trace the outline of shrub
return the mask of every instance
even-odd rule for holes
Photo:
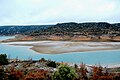
[[[54,72],[52,79],[55,80],[74,80],[76,77],[77,76],[75,70],[73,68],[66,65],[61,65],[58,69],[58,70]]]
[[[0,54],[0,65],[4,65],[8,64],[8,62],[7,55],[5,54]]]
[[[57,65],[56,62],[52,61],[49,61],[47,64],[47,66],[51,67],[56,68]]]

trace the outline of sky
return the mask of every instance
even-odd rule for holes
[[[85,22],[104,22],[115,23],[119,23],[120,21],[120,0],[0,0],[0,25],[38,25],[53,24],[67,22],[76,22],[80,23]]]

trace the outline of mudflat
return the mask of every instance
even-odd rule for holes
[[[90,51],[105,50],[111,50],[120,49],[120,42],[79,42],[63,41],[33,41],[29,42],[15,42],[5,43],[8,44],[13,45],[28,46],[33,46],[29,49],[31,49],[37,52],[44,54],[59,54],[63,53],[78,52],[83,52]]]

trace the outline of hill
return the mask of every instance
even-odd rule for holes
[[[18,34],[27,35],[27,40],[56,40],[65,40],[82,41],[120,41],[120,23],[111,24],[106,22],[98,22],[80,23],[71,22],[67,23],[59,23],[55,25],[40,25],[24,26],[0,26],[0,35],[13,35]],[[20,40],[22,37],[22,40],[26,40],[26,37],[22,36],[23,37],[19,36],[21,37],[18,36]]]
[[[120,33],[120,25],[119,23],[115,24],[111,24],[103,22],[95,23],[76,23],[70,22],[72,23],[59,23],[55,25],[42,30],[39,30],[32,33],[31,35],[35,36],[40,35],[54,35],[52,34],[57,35],[67,35],[71,36],[78,35],[112,35],[110,36],[115,35],[119,35]]]
[[[51,26],[52,25],[30,25],[28,26],[0,26],[0,35],[9,35],[22,34],[26,34],[30,32],[42,29],[44,29]]]

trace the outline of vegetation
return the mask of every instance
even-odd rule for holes
[[[38,70],[34,70],[30,71],[26,76],[25,74],[24,80],[49,80],[47,79],[49,78],[48,71],[40,69]]]
[[[112,35],[110,36],[116,35],[120,35],[120,26],[119,22],[118,24],[111,24],[104,22],[94,23],[96,22],[92,23],[76,23],[73,22],[69,23],[59,23],[50,27],[48,27],[48,28],[36,31],[35,31],[29,35],[35,36],[46,35],[58,35],[56,36],[67,35],[71,36],[78,35],[88,35],[86,36],[91,35],[98,35],[96,36],[105,35]]]
[[[22,80],[23,76],[23,72],[14,68],[15,67],[11,67],[9,71],[6,72],[10,74],[8,75],[7,75],[6,79],[11,80]]]
[[[100,22],[96,23],[98,22],[84,23],[79,23],[71,22],[69,23],[59,23],[55,25],[38,25],[22,26],[0,26],[0,35],[10,35],[21,34],[25,34],[33,36],[48,35],[58,35],[56,36],[65,35],[73,36],[76,35],[98,35],[96,36],[103,35],[109,35],[113,36],[116,35],[120,35],[120,23],[112,24],[111,24],[104,22]]]
[[[52,61],[49,61],[47,64],[47,66],[51,67],[56,68],[57,66],[56,62]]]
[[[0,80],[4,80],[4,74],[5,76],[4,70],[5,69],[0,69]]]
[[[4,65],[8,64],[8,62],[7,55],[5,54],[0,54],[0,65]]]
[[[110,72],[106,69],[108,68],[104,68],[100,66],[96,67],[98,66],[91,66],[91,71],[88,71],[85,65],[86,64],[81,64],[80,67],[76,67],[76,68],[68,66],[69,65],[60,65],[55,71],[51,72],[51,71],[38,68],[28,69],[30,68],[24,68],[20,69],[14,66],[9,66],[8,68],[0,67],[0,80],[120,80],[120,73]]]
[[[84,64],[83,63],[79,65],[75,64],[74,66],[70,66],[69,64],[65,63],[59,63],[52,61],[46,60],[43,58],[40,60],[32,61],[28,60],[27,62],[27,60],[23,61],[17,61],[17,62],[15,61],[9,62],[9,65],[3,65],[5,64],[0,65],[0,80],[120,80],[120,70],[119,72],[120,67],[114,68],[108,68],[100,66],[87,66]],[[6,57],[7,57],[6,54],[1,54],[0,57],[2,57],[1,59],[2,61],[4,56],[5,60],[7,60]],[[8,61],[7,62],[8,64]]]
[[[53,75],[52,79],[55,80],[74,80],[77,76],[74,69],[73,68],[66,65],[62,65],[57,69],[59,70],[55,71],[55,73]]]
[[[63,40],[80,41],[115,41],[113,42],[118,41],[120,41],[120,23],[112,24],[105,22],[100,22],[82,23],[68,22],[70,23],[59,23],[55,25],[39,25],[23,26],[0,26],[0,35],[11,35],[20,34],[15,36],[15,39],[9,40],[5,40],[8,41],[22,41],[39,40]]]
[[[33,31],[44,29],[51,26],[52,25],[31,25],[27,26],[0,26],[0,35],[9,35],[22,34],[26,34]]]

